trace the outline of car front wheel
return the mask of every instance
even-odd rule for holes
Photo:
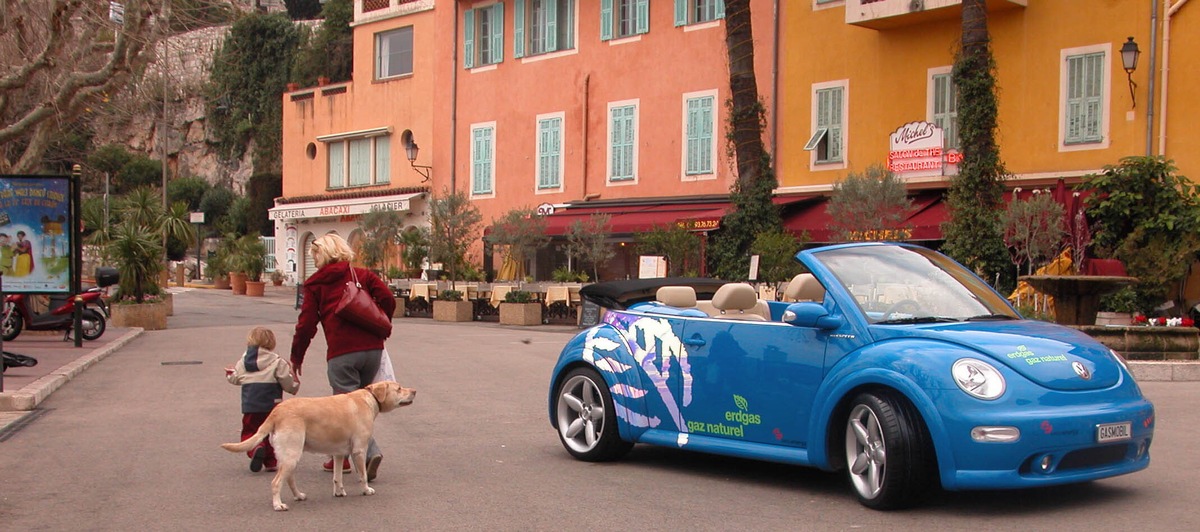
[[[555,410],[559,437],[566,450],[575,458],[586,461],[605,461],[618,458],[630,450],[633,445],[620,439],[612,399],[605,382],[597,372],[589,368],[577,368],[566,375],[557,389]]]
[[[858,395],[851,404],[845,431],[845,448],[848,478],[860,502],[867,507],[880,510],[904,508],[919,503],[929,491],[934,477],[934,454],[925,428],[915,408],[903,398],[888,392],[871,392]]]

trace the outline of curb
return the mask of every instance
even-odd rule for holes
[[[14,392],[6,392],[0,393],[0,412],[7,411],[29,411],[35,408],[51,394],[90,366],[103,359],[144,332],[143,328],[132,328],[129,332],[99,349],[67,364],[47,375],[29,384]]]
[[[1191,382],[1200,381],[1200,363],[1193,361],[1130,361],[1126,363],[1137,382],[1167,381],[1176,382]]]

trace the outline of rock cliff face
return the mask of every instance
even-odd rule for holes
[[[250,157],[252,145],[241,160],[225,161],[216,152],[206,122],[207,101],[204,89],[208,81],[212,60],[228,30],[228,25],[198,30],[177,36],[158,46],[154,59],[140,79],[134,81],[124,93],[114,96],[107,106],[109,116],[96,120],[94,145],[118,144],[155,159],[162,158],[164,147],[171,176],[197,176],[216,184],[225,184],[240,193],[253,170]]]

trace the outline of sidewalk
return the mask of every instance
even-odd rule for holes
[[[3,349],[12,352],[32,356],[38,359],[38,366],[10,368],[3,375],[3,389],[0,393],[0,433],[34,409],[52,393],[93,364],[102,360],[143,333],[141,328],[110,328],[96,341],[84,341],[82,347],[76,348],[73,341],[63,341],[62,334],[33,333],[25,332],[12,342],[3,342]],[[1129,367],[1138,381],[1200,381],[1200,361],[1129,361]],[[266,303],[295,306],[295,286],[274,287],[268,284],[262,301]],[[212,288],[208,285],[190,283],[184,287],[172,287],[168,291],[176,294],[190,290]],[[476,323],[461,326],[480,326]]]

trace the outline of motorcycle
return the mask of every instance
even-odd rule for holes
[[[49,303],[43,312],[35,312],[30,303],[31,294],[19,294],[15,293],[6,295],[2,321],[0,321],[0,336],[5,341],[12,341],[24,330],[38,331],[55,330],[64,331],[64,340],[68,340],[74,328],[75,294],[54,294],[49,296]],[[90,341],[98,339],[106,329],[107,320],[110,315],[107,304],[103,298],[107,287],[117,283],[117,271],[112,268],[98,268],[96,274],[97,286],[88,289],[80,294],[84,307],[82,313],[82,338]]]

